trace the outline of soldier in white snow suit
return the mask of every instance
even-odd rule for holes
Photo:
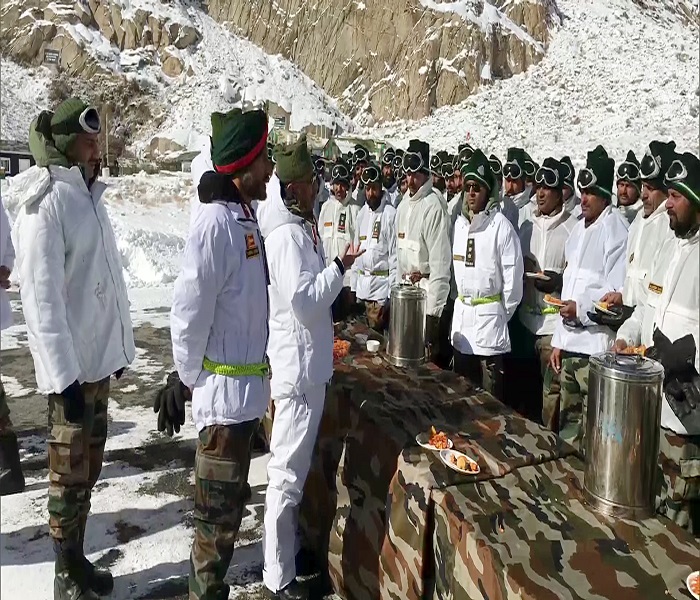
[[[534,418],[541,418],[544,425],[554,431],[558,431],[556,420],[559,401],[559,376],[549,366],[552,349],[551,343],[556,324],[560,319],[557,308],[546,305],[543,299],[546,293],[558,298],[562,290],[562,274],[566,264],[565,249],[568,238],[577,221],[563,206],[564,175],[566,170],[560,162],[553,158],[547,158],[534,177],[537,187],[537,206],[529,220],[525,221],[519,233],[526,273],[523,301],[518,310],[519,319],[528,332],[526,347],[534,349],[541,377],[532,391],[543,399],[540,414],[532,410],[526,412]],[[542,273],[547,279],[535,278]],[[525,377],[532,378],[531,372]]]
[[[577,195],[575,185],[575,170],[570,157],[564,156],[560,161],[566,170],[563,192],[564,202],[564,209],[578,219],[582,218],[581,213],[581,198]]]
[[[184,422],[184,404],[191,396],[193,418],[199,435],[195,460],[194,539],[190,558],[189,599],[200,600],[228,597],[229,588],[224,579],[230,563],[249,491],[247,482],[254,436],[267,406],[270,392],[269,371],[266,354],[268,333],[267,270],[263,242],[252,204],[265,199],[270,170],[266,149],[267,115],[259,110],[244,113],[238,108],[226,113],[212,113],[211,169],[200,174],[197,189],[200,205],[193,214],[180,273],[175,283],[171,313],[171,333],[176,373],[171,375],[166,386],[157,394],[154,409],[158,411],[158,429],[172,435]]]
[[[700,159],[689,153],[676,156],[665,174],[664,184],[668,191],[666,206],[673,235],[660,248],[648,274],[646,294],[640,297],[632,317],[620,327],[615,345],[618,352],[630,345],[646,344],[648,354],[661,362],[665,370],[659,455],[659,465],[663,475],[656,499],[657,510],[695,535],[700,533],[700,440],[700,334]],[[664,152],[657,145],[652,156],[663,161]],[[644,159],[641,168],[649,175],[654,169],[644,169]]]
[[[503,402],[504,396],[504,355],[511,350],[507,323],[514,314],[522,297],[523,265],[520,243],[512,226],[495,206],[498,202],[494,178],[488,160],[478,148],[461,168],[465,200],[455,225],[452,259],[458,296],[455,302],[451,331],[451,339],[454,350],[454,371],[483,387]]]
[[[509,221],[518,233],[519,228],[519,212],[511,197],[503,194],[503,166],[501,161],[496,155],[491,154],[489,158],[489,162],[494,178],[495,184],[498,188],[499,209],[502,213]]]
[[[388,192],[383,189],[381,173],[376,165],[371,164],[364,169],[361,178],[365,190],[366,202],[358,215],[355,239],[355,245],[365,252],[353,265],[354,290],[358,301],[363,302],[370,327],[382,333],[388,324],[389,304],[391,286],[396,279],[396,234],[395,230],[396,210],[391,204]]]
[[[633,151],[629,151],[625,161],[620,164],[617,171],[616,194],[616,206],[626,220],[631,225],[634,220],[643,207],[643,202],[641,196],[641,182],[639,172],[639,164]]]
[[[433,191],[438,196],[445,211],[447,214],[448,207],[446,177],[443,171],[445,163],[448,161],[448,154],[444,151],[439,151],[431,156],[430,163],[430,168],[433,184]]]
[[[509,148],[506,162],[503,167],[503,175],[505,180],[504,195],[508,197],[512,200],[519,212],[518,221],[518,227],[529,217],[532,206],[531,201],[531,187],[526,186],[526,176],[525,169],[526,155],[523,149],[517,148]]]
[[[426,322],[426,342],[429,346],[431,360],[440,358],[440,322],[450,291],[450,257],[449,224],[446,213],[438,197],[434,192],[429,171],[429,144],[418,140],[411,140],[403,158],[402,167],[406,174],[408,190],[397,211],[397,282],[406,281],[419,285],[427,291]]]
[[[669,219],[666,207],[667,191],[663,177],[675,158],[675,142],[665,143],[652,141],[644,160],[646,172],[642,173],[638,165],[629,160],[632,153],[628,154],[628,160],[620,165],[617,178],[624,176],[643,188],[641,203],[644,208],[638,212],[628,231],[628,238],[626,250],[626,275],[623,290],[607,294],[602,300],[614,305],[636,306],[640,298],[646,297],[647,278],[655,259],[666,241],[674,236],[669,226]]]
[[[395,150],[388,148],[382,158],[381,165],[382,182],[389,204],[396,209],[400,199],[400,193],[398,180],[397,180],[393,163],[396,157]]]
[[[584,427],[583,420],[587,405],[589,356],[609,350],[614,337],[611,329],[592,320],[588,313],[594,314],[593,306],[605,293],[620,290],[624,282],[625,272],[625,252],[627,237],[627,223],[611,204],[614,175],[614,160],[599,146],[588,154],[586,168],[579,172],[578,185],[582,195],[582,220],[578,221],[567,242],[565,252],[566,260],[561,298],[565,305],[559,310],[561,319],[557,322],[552,340],[551,366],[560,376],[559,435],[577,447],[582,447]]]
[[[365,202],[363,185],[361,181],[361,175],[364,168],[369,164],[370,158],[370,154],[369,150],[360,144],[356,144],[355,149],[352,155],[352,160],[351,164],[352,168],[351,178],[352,190],[351,195],[352,203],[359,207],[363,206]]]
[[[333,372],[333,326],[330,307],[342,289],[344,275],[362,252],[351,245],[327,264],[312,210],[315,192],[313,169],[304,135],[296,144],[275,147],[276,171],[281,183],[279,193],[271,197],[261,217],[261,228],[264,236],[270,277],[269,293],[270,305],[268,353],[272,372],[271,393],[275,408],[268,467],[268,484],[265,503],[263,549],[264,558],[263,581],[272,597],[288,600],[308,597],[307,591],[296,579],[295,555],[297,550],[297,514],[325,401],[326,387]]]

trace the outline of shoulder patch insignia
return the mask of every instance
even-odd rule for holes
[[[648,286],[649,291],[656,294],[662,294],[663,290],[663,286],[660,286],[651,282],[650,282]]]
[[[338,225],[337,229],[338,233],[345,233],[346,231],[346,213],[341,213],[339,217]]]
[[[382,221],[378,220],[374,223],[372,234],[372,238],[378,241],[380,233],[381,229],[381,222]]]
[[[399,232],[398,235],[398,239],[404,239],[405,237],[405,233],[403,232]]]

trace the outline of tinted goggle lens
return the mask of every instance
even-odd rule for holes
[[[421,155],[416,153],[408,153],[403,156],[402,164],[403,170],[408,173],[418,172],[422,169],[424,165],[423,160]]]
[[[588,169],[584,169],[579,172],[578,181],[578,186],[582,189],[586,189],[594,185],[597,181],[596,177],[592,170]]]
[[[667,181],[679,181],[683,180],[687,178],[688,174],[687,170],[684,164],[679,160],[675,160],[670,166],[667,172],[666,177]]]
[[[361,181],[365,184],[373,183],[380,181],[380,172],[376,167],[372,166],[367,166],[363,171],[361,177]]]
[[[640,174],[639,169],[636,165],[632,163],[624,162],[619,166],[617,173],[618,179],[625,179],[631,181],[635,181],[640,178]]]
[[[660,168],[658,164],[654,158],[651,154],[646,154],[642,159],[640,167],[641,175],[646,178],[655,178],[659,176],[660,172]]]
[[[342,165],[335,165],[332,170],[332,177],[334,180],[339,179],[349,179],[349,173],[347,168]]]
[[[545,168],[543,167],[538,170],[535,175],[535,179],[536,183],[552,188],[557,188],[559,181],[559,174],[555,171],[549,168]]]
[[[516,163],[507,163],[503,168],[503,173],[506,179],[516,180],[521,178],[523,174],[521,167]]]

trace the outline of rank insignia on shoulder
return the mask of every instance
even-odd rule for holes
[[[650,282],[648,286],[649,291],[656,294],[662,294],[663,290],[663,286],[660,286],[651,282]]]
[[[255,236],[252,234],[245,234],[246,244],[246,258],[250,259],[259,256],[259,249],[256,243]]]

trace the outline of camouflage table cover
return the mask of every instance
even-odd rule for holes
[[[456,600],[534,600],[605,599],[620,600],[690,598],[685,586],[685,579],[691,571],[700,567],[700,546],[695,538],[665,518],[654,517],[638,522],[606,517],[593,511],[582,499],[583,464],[578,458],[571,457],[519,469],[499,479],[433,490],[434,524],[429,552],[433,569],[425,597]],[[410,598],[419,596],[403,593],[399,581],[383,598]]]
[[[387,498],[400,459],[413,469],[411,477],[414,486],[407,496],[408,502],[420,504],[432,488],[443,487],[470,480],[435,462],[437,455],[420,450],[415,441],[416,435],[433,425],[450,433],[459,448],[467,448],[483,458],[481,478],[500,477],[520,467],[554,459],[572,453],[573,449],[551,433],[519,416],[487,393],[476,389],[465,379],[428,365],[412,371],[393,367],[378,356],[363,352],[358,344],[353,344],[350,355],[336,368],[327,396],[325,409],[300,510],[300,539],[302,547],[315,552],[320,560],[326,560],[333,587],[338,594],[349,600],[381,598],[380,582],[386,571],[380,568],[380,555],[385,542]],[[422,560],[420,546],[411,546],[402,558],[406,561]],[[352,340],[361,328],[344,331],[340,336]],[[423,530],[415,539],[427,537]]]

